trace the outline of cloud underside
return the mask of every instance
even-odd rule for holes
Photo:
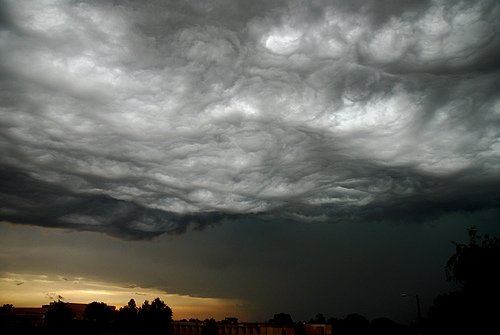
[[[346,2],[314,1],[309,5],[292,2],[199,1],[188,4],[176,1],[122,2],[114,5],[100,2],[39,1],[31,4],[5,1],[0,19],[1,71],[0,81],[1,219],[5,221],[101,232],[132,239],[185,231],[188,224],[203,225],[250,217],[259,220],[289,220],[331,222],[379,220],[421,221],[449,211],[468,211],[499,207],[500,165],[500,79],[499,70],[500,42],[498,37],[500,6],[494,1],[356,1]]]

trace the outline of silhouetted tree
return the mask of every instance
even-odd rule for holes
[[[205,320],[202,332],[202,335],[218,335],[218,331],[217,324],[216,320],[212,318],[211,319],[207,319]]]
[[[12,311],[13,307],[13,305],[11,304],[5,304],[1,307],[0,308],[0,313],[10,313]]]
[[[287,326],[294,325],[294,323],[292,317],[291,318],[290,314],[282,313],[277,313],[279,314],[275,314],[273,318],[269,320],[269,323],[279,326]]]
[[[11,304],[5,304],[1,307],[0,308],[0,318],[10,314],[11,313],[13,309],[13,305]]]
[[[456,248],[455,252],[448,261],[446,267],[446,273],[448,280],[453,280],[463,284],[464,291],[472,291],[472,293],[498,293],[499,289],[500,275],[499,267],[500,261],[500,239],[486,235],[483,239],[478,233],[477,228],[473,227],[468,229],[469,239],[469,243],[467,244],[452,242]]]
[[[11,315],[13,309],[13,305],[11,304],[5,304],[1,307],[0,308],[0,329],[1,329],[5,326]]]
[[[125,331],[133,333],[138,330],[138,308],[134,299],[130,299],[127,305],[119,309],[117,315],[117,319],[118,327],[121,331]]]
[[[45,320],[49,328],[58,331],[64,331],[69,328],[71,321],[75,316],[75,313],[71,309],[65,302],[59,300],[56,302],[52,302],[49,306],[45,314]]]
[[[354,313],[348,315],[344,320],[343,327],[344,325],[344,332],[341,334],[356,335],[363,335],[369,333],[369,321],[363,316],[359,314]]]
[[[452,293],[439,295],[434,301],[433,306],[430,308],[428,313],[429,321],[427,333],[432,334],[444,334],[448,333],[453,334],[460,334],[471,331],[469,329],[470,325],[469,306],[467,306],[467,300],[462,292],[457,291]]]
[[[316,314],[315,318],[311,319],[310,322],[311,323],[322,324],[326,323],[326,319],[324,315],[321,313],[317,313],[319,314]]]
[[[497,321],[500,314],[500,241],[497,237],[480,236],[476,228],[469,228],[469,240],[468,244],[452,242],[455,246],[455,253],[451,256],[446,265],[446,273],[448,280],[455,281],[462,284],[462,291],[441,295],[436,298],[429,312],[428,332],[432,334],[440,334],[444,332],[460,334],[473,334],[500,333],[500,327]]]
[[[170,307],[166,305],[163,301],[157,298],[150,303],[146,300],[143,304],[138,313],[139,319],[142,325],[146,330],[151,331],[160,331],[164,333],[164,334],[168,332],[172,321],[172,311]]]
[[[101,328],[111,321],[113,317],[113,310],[109,307],[103,302],[93,302],[88,304],[84,312],[84,318],[92,322],[96,327]]]

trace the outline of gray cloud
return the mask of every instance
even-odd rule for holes
[[[108,3],[75,1],[4,2],[0,37],[1,77],[0,144],[2,151],[2,219],[7,221],[103,232],[126,238],[146,238],[163,233],[182,232],[188,224],[236,220],[246,214],[261,219],[333,222],[381,219],[421,220],[451,211],[469,211],[499,207],[500,143],[500,109],[498,59],[500,48],[498,19],[500,7],[495,1],[415,1],[285,2],[205,1],[195,2],[161,1]]]
[[[18,222],[49,227],[60,227],[78,230],[100,231],[115,236],[127,239],[148,239],[165,232],[172,234],[183,233],[189,224],[202,228],[206,225],[217,224],[226,217],[231,219],[231,215],[224,215],[217,212],[205,213],[201,215],[196,213],[184,215],[143,207],[135,203],[115,199],[105,195],[92,195],[75,193],[53,184],[39,181],[24,174],[6,169],[1,170],[2,177],[1,189],[5,190],[0,197],[3,206],[1,210],[3,220]]]

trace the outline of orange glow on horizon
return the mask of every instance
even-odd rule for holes
[[[197,297],[186,295],[171,294],[155,288],[144,288],[134,285],[122,285],[98,281],[93,281],[82,277],[68,278],[56,276],[25,274],[6,273],[0,276],[0,304],[12,304],[16,307],[37,307],[59,299],[67,302],[80,303],[89,303],[93,301],[105,302],[106,304],[114,306],[118,309],[126,305],[132,297],[139,307],[146,300],[151,301],[157,297],[163,300],[173,311],[174,320],[194,318],[202,319],[211,318],[222,319],[228,316],[236,316],[243,319],[247,317],[240,300],[215,298]]]

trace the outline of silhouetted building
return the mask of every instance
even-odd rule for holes
[[[41,327],[45,325],[45,316],[47,311],[53,303],[46,305],[42,305],[42,307],[12,307],[12,308],[2,321],[12,327],[16,327],[16,325],[21,325],[33,327]],[[84,320],[84,312],[88,304],[76,303],[66,303],[66,306],[75,314],[74,319],[80,320]],[[107,306],[113,311],[117,308],[114,306]]]
[[[13,307],[5,321],[14,327],[16,325],[27,325],[33,327],[40,327],[43,325],[45,313],[47,309],[42,307],[43,308],[31,307]]]
[[[304,327],[304,334],[307,335],[332,335],[332,325],[330,324],[305,324]]]
[[[217,323],[217,331],[218,335],[295,335],[295,328],[292,326],[278,326],[266,323],[239,323],[233,318],[227,318],[226,320]],[[171,335],[203,335],[203,331],[205,327],[205,322],[194,322],[174,321],[172,324]],[[331,335],[332,332],[328,333],[318,333],[318,335]]]
[[[171,335],[202,335],[203,330],[205,326],[204,322],[196,322],[178,321],[174,321],[171,325]]]

